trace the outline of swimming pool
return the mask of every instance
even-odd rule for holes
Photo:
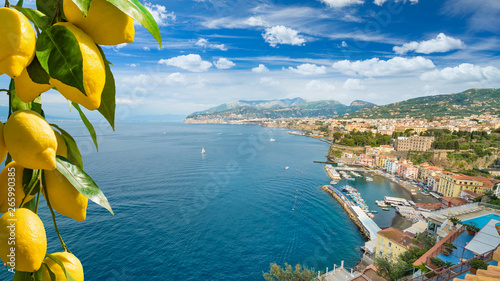
[[[500,221],[500,215],[494,214],[487,214],[489,215],[478,216],[480,217],[473,218],[466,220],[462,221],[462,224],[468,224],[472,222],[474,222],[480,229],[484,227],[491,219],[494,219]]]

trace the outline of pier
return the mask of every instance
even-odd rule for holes
[[[317,163],[332,164],[337,164],[337,162],[333,161],[323,161],[315,160],[312,162]]]
[[[375,222],[367,216],[365,212],[361,208],[357,206],[348,198],[341,192],[335,188],[328,185],[323,185],[322,189],[330,193],[341,205],[350,217],[358,227],[364,236],[370,240],[376,241],[377,236],[377,232],[381,230]]]

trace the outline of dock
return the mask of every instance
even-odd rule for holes
[[[331,164],[339,164],[335,161],[323,161],[315,160],[312,162],[316,163]]]
[[[332,166],[326,165],[325,164],[325,169],[329,177],[333,180],[340,180],[342,179],[340,175]]]
[[[357,206],[347,197],[341,192],[335,188],[329,185],[323,185],[322,189],[330,193],[341,205],[366,238],[375,242],[377,238],[377,232],[381,230],[375,222],[367,216],[365,212],[361,208]]]

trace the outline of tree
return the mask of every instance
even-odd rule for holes
[[[394,261],[392,254],[388,255],[384,255],[383,257],[379,257],[375,258],[374,262],[374,266],[375,266],[377,270],[377,274],[382,277],[389,281],[393,281],[400,277],[402,277],[405,271],[411,268],[409,264],[404,261],[400,259]]]
[[[275,263],[271,263],[270,267],[270,271],[263,273],[264,279],[268,281],[284,281],[288,280],[293,281],[303,281],[322,280],[322,278],[318,278],[317,274],[313,268],[311,269],[304,267],[299,264],[295,265],[295,269],[290,265],[286,263],[283,268]]]

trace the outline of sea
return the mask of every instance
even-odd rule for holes
[[[67,246],[82,261],[86,280],[263,280],[263,272],[269,271],[270,264],[301,264],[322,271],[344,262],[346,267],[354,267],[362,256],[360,248],[366,240],[335,199],[320,187],[331,182],[324,169],[324,164],[313,163],[314,160],[324,160],[330,145],[316,139],[288,134],[286,129],[268,128],[252,125],[201,125],[170,122],[118,123],[114,132],[102,122],[96,125],[99,148],[97,152],[82,122],[64,121],[57,123],[75,137],[84,159],[84,169],[94,180],[107,197],[114,211],[114,216],[105,209],[89,201],[87,218],[83,223],[57,214],[58,228]],[[374,181],[368,182],[362,177],[350,182],[340,181],[337,188],[347,183],[357,188],[372,210],[378,210],[374,221],[381,227],[389,227],[395,214],[393,210],[383,211],[376,206],[375,201],[387,196],[403,197],[403,193],[396,185],[376,176]],[[62,251],[46,204],[42,197],[39,213],[47,232],[49,253]],[[12,280],[12,275],[5,270],[0,271],[0,280]]]

